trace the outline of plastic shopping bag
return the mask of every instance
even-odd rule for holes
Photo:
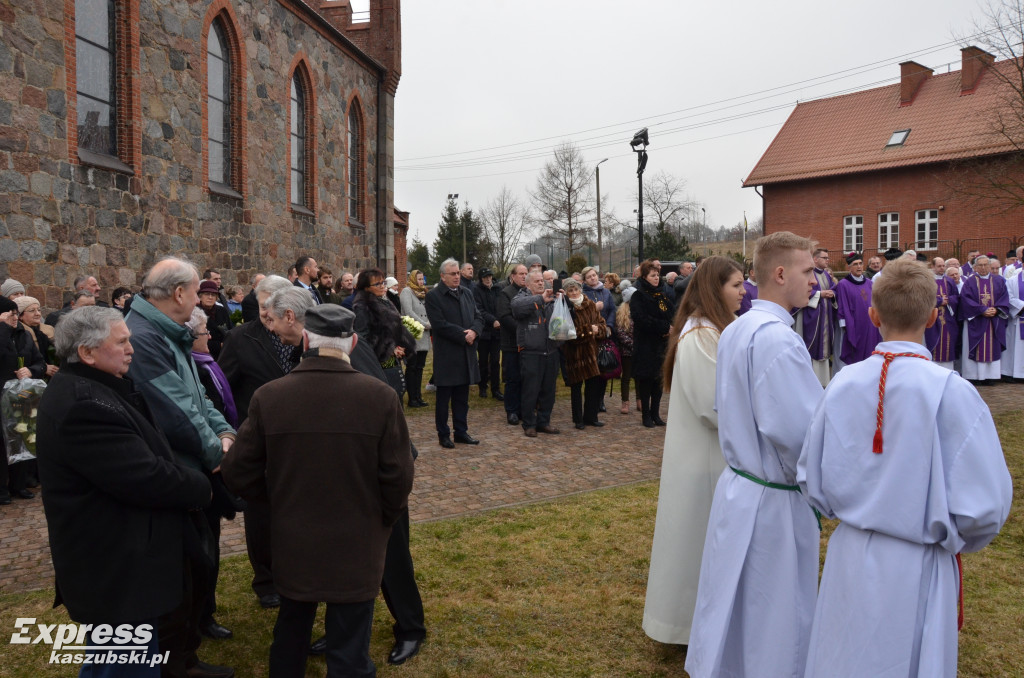
[[[577,336],[574,324],[567,304],[564,295],[558,295],[554,302],[554,306],[551,318],[549,322],[549,339],[559,341],[566,341],[576,339]]]
[[[37,379],[15,379],[6,382],[0,395],[0,417],[3,425],[6,444],[7,464],[36,458],[36,420],[39,402],[46,385],[44,381]]]

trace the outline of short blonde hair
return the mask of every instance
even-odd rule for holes
[[[766,283],[771,279],[773,270],[777,267],[790,265],[793,251],[806,251],[810,253],[816,244],[811,240],[788,231],[780,231],[759,238],[756,243],[753,258],[753,266],[757,280]]]
[[[873,282],[871,304],[885,326],[891,329],[900,331],[923,330],[936,303],[936,284],[933,272],[922,262],[903,258],[890,262],[886,267],[885,274]]]

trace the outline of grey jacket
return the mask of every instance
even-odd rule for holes
[[[527,289],[523,289],[511,300],[511,311],[517,322],[517,343],[520,352],[545,355],[558,351],[561,342],[550,340],[548,333],[548,324],[553,311],[554,305],[553,301],[545,303],[541,295],[533,295]]]

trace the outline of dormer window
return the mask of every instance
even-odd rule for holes
[[[886,147],[901,146],[903,145],[911,130],[909,129],[894,131],[886,145]]]

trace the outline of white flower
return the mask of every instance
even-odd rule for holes
[[[30,444],[35,444],[36,442],[36,434],[33,433],[28,436],[27,442]]]
[[[37,418],[37,409],[33,408],[31,411],[30,416],[32,418]]]
[[[14,430],[19,433],[28,433],[28,427],[26,423],[22,422],[15,426]]]

